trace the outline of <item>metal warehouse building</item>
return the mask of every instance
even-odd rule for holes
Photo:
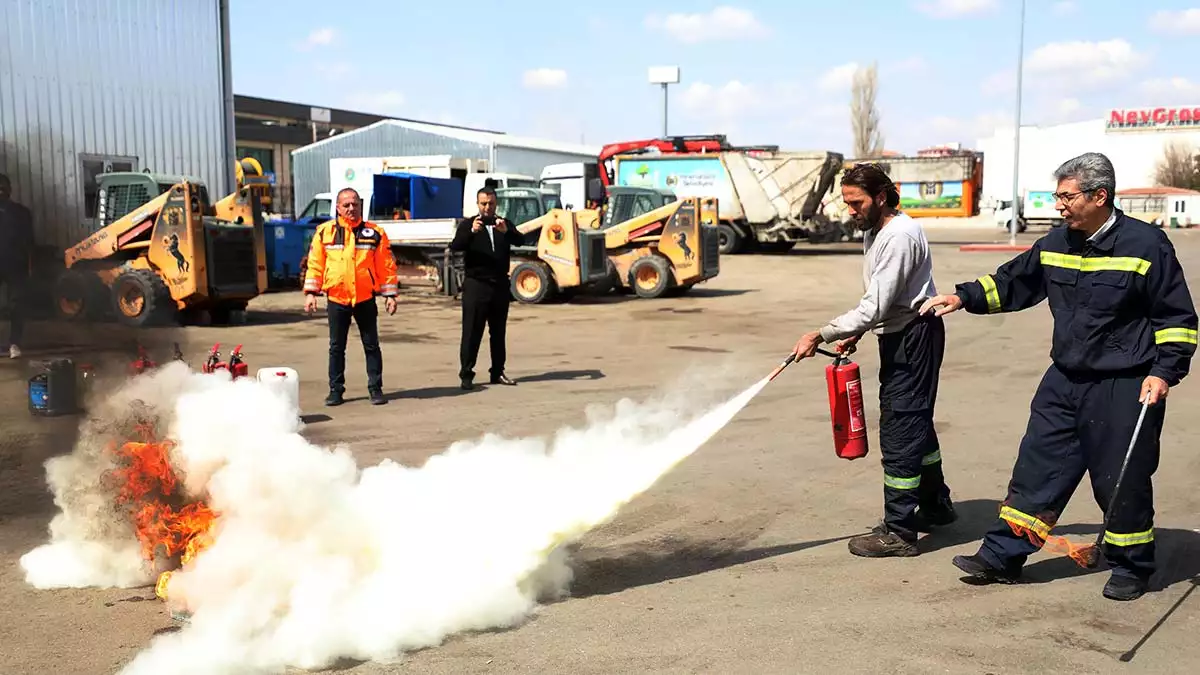
[[[540,177],[542,168],[551,164],[586,161],[596,162],[600,146],[578,145],[514,136],[503,133],[411,121],[390,119],[380,121],[363,128],[331,137],[292,151],[292,171],[295,190],[293,207],[297,214],[315,194],[330,191],[329,160],[351,158],[449,155],[458,159],[487,161],[490,172],[514,173]]]
[[[0,23],[4,33],[0,53],[0,171],[12,179],[14,199],[33,210],[38,246],[67,247],[88,235],[86,221],[97,215],[96,175],[105,171],[144,171],[197,178],[205,182],[214,198],[225,195],[232,184],[234,157],[233,101],[229,59],[228,0],[151,1],[133,0],[0,0]]]

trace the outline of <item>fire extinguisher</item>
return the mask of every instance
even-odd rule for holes
[[[834,357],[834,362],[826,366],[826,376],[835,453],[842,459],[852,460],[864,457],[869,453],[863,394],[859,366],[844,355],[830,353],[820,349],[823,354]]]

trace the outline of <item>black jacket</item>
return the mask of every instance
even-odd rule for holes
[[[0,278],[23,278],[29,274],[29,268],[34,242],[34,238],[31,212],[25,207],[13,201],[0,202]]]
[[[1197,315],[1183,271],[1170,240],[1164,231],[1119,212],[1113,226],[1094,242],[1087,242],[1085,236],[1064,226],[1053,229],[1027,251],[979,280],[957,285],[956,293],[969,313],[988,314],[1017,311],[1032,307],[1048,298],[1053,320],[1052,361],[1065,371],[1091,375],[1143,371],[1175,386],[1189,373],[1191,360],[1197,348]]]
[[[504,234],[494,230],[494,249],[489,237],[489,233],[486,226],[475,232],[471,232],[474,217],[461,219],[458,223],[454,238],[449,246],[451,250],[464,253],[465,274],[467,278],[495,283],[508,281],[510,250],[512,246],[521,246],[524,242],[524,237],[509,220]]]

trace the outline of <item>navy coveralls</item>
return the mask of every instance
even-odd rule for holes
[[[1032,400],[1029,419],[998,520],[986,535],[978,555],[996,568],[1014,571],[1042,546],[1086,471],[1098,506],[1106,511],[1139,414],[1141,387],[1146,376],[1157,376],[1174,387],[1187,375],[1197,344],[1197,314],[1173,246],[1164,232],[1117,210],[1114,224],[1093,241],[1066,227],[1056,228],[1035,243],[1032,248],[981,279],[955,287],[964,309],[974,315],[1021,311],[1048,299],[1053,319],[1052,361]],[[1147,412],[1103,540],[1102,551],[1114,574],[1148,580],[1154,569],[1154,546],[1152,478],[1159,462],[1159,438],[1165,413],[1164,401]]]

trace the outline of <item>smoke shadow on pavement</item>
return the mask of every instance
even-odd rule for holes
[[[668,549],[645,550],[646,544],[635,544],[637,549],[613,554],[612,550],[599,550],[596,557],[577,559],[573,565],[575,573],[569,596],[574,599],[611,594],[634,588],[692,576],[801,551],[849,539],[863,533],[859,532],[838,537],[764,547],[745,549],[740,547],[760,533],[756,531],[746,536],[709,540],[675,542]]]
[[[576,370],[546,371],[540,374],[523,376],[515,378],[515,382],[522,383],[561,381],[588,380],[597,380],[606,377],[604,373],[597,369],[582,369]]]
[[[981,540],[988,529],[997,519],[1000,509],[1000,501],[993,499],[975,499],[971,500],[957,501],[954,504],[959,520],[948,526],[940,527],[921,538],[918,544],[919,551],[924,554]]]

